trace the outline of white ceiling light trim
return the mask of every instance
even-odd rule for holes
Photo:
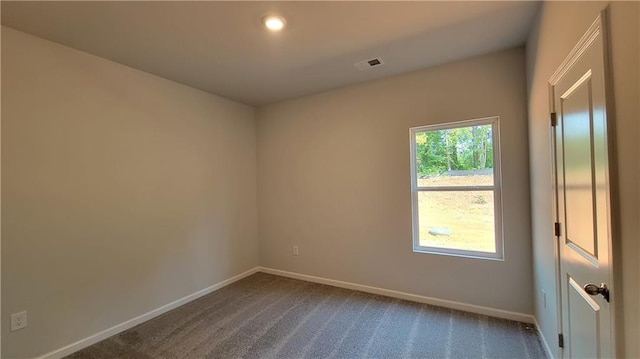
[[[263,17],[262,21],[264,25],[268,30],[273,31],[275,32],[280,31],[284,28],[286,24],[286,20],[281,16],[275,15],[269,15],[264,17]]]

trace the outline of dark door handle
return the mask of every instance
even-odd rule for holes
[[[609,301],[609,290],[606,284],[604,283],[603,283],[599,286],[589,283],[584,286],[584,291],[590,295],[594,296],[599,294],[603,296],[608,303]]]

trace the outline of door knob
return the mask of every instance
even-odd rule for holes
[[[587,284],[583,287],[584,291],[590,295],[594,296],[599,294],[603,296],[608,303],[609,301],[609,290],[606,284],[604,283],[603,283],[599,286],[589,283],[591,284]]]

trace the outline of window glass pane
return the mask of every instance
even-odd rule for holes
[[[419,245],[424,246],[495,253],[494,195],[493,191],[419,191],[418,196],[419,236]]]
[[[416,172],[417,186],[466,186],[493,185],[493,147],[492,124],[475,126],[419,132],[415,134]]]

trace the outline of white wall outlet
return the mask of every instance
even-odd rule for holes
[[[294,245],[293,248],[293,255],[297,255],[295,256],[299,255],[299,249],[297,245]]]
[[[27,311],[23,311],[21,312],[12,314],[11,317],[11,322],[10,331],[14,331],[27,327]]]
[[[544,308],[547,308],[547,299],[545,290],[543,288],[542,293],[543,304]]]

